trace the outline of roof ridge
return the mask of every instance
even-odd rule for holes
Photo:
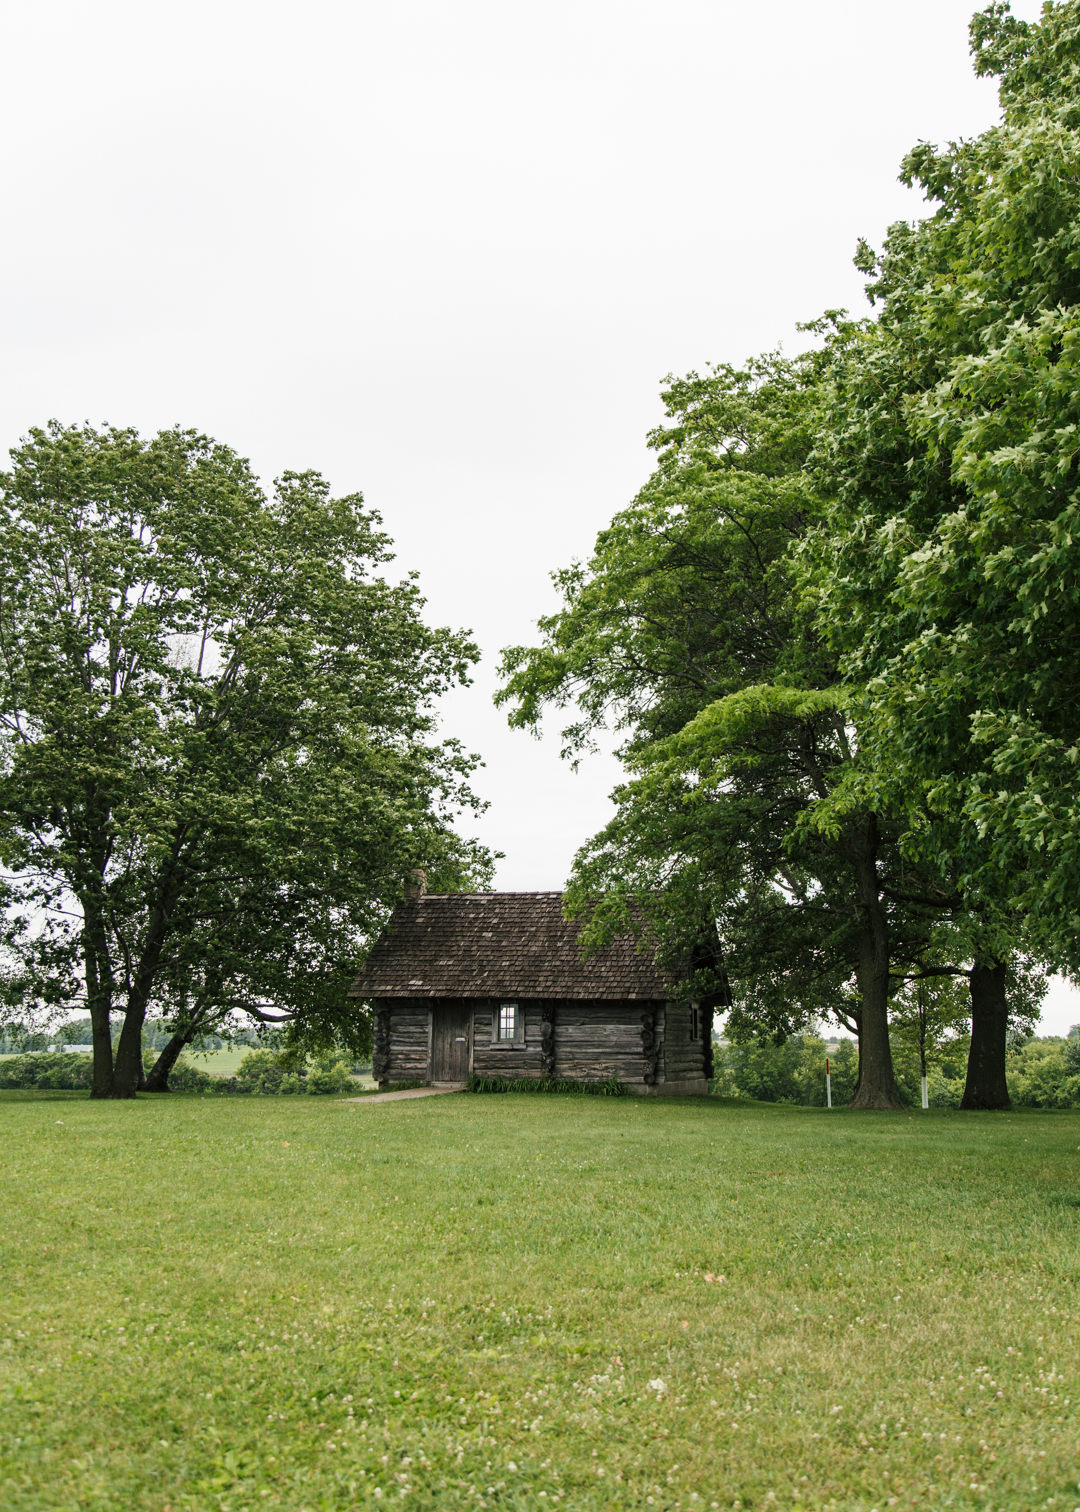
[[[451,892],[439,894],[428,892],[424,894],[423,898],[433,898],[478,897],[489,898],[512,897],[561,897],[565,895],[563,891],[551,889],[538,889],[534,890],[493,890],[485,892]]]

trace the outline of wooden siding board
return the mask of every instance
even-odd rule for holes
[[[663,1064],[663,1081],[679,1081],[700,1078],[704,1075],[704,1042],[692,1038],[693,1022],[692,1005],[686,1000],[673,1000],[665,1004],[665,1032],[662,1056]]]

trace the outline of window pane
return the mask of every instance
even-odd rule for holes
[[[511,1040],[515,1039],[517,1004],[500,1004],[499,1031],[499,1040]]]

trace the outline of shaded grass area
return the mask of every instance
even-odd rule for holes
[[[48,1092],[0,1098],[9,1191],[0,1240],[6,1291],[0,1341],[0,1504],[9,1509],[333,1509],[361,1506],[599,1509],[633,1507],[1017,1508],[1078,1506],[1077,1282],[1080,1277],[1080,1114],[868,1115],[697,1100],[453,1096],[362,1106],[321,1099],[146,1099],[111,1105]]]

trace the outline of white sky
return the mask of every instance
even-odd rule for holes
[[[561,887],[576,847],[605,821],[616,763],[596,757],[576,777],[559,762],[557,742],[510,733],[490,702],[499,648],[533,638],[535,618],[555,606],[547,573],[581,555],[649,473],[644,434],[658,420],[661,377],[799,339],[793,326],[831,306],[862,307],[861,279],[849,262],[859,234],[878,244],[889,221],[920,214],[920,202],[895,181],[900,156],[916,141],[975,134],[996,117],[994,86],[973,78],[966,49],[971,0],[457,0],[183,0],[41,0],[6,8],[0,27],[4,236],[0,246],[0,451],[47,418],[133,424],[146,433],[177,422],[205,430],[247,455],[267,482],[284,467],[321,469],[338,492],[359,489],[383,515],[403,569],[418,568],[433,619],[472,627],[485,653],[473,688],[448,702],[447,725],[486,760],[476,784],[491,803],[482,838],[507,854],[497,877],[501,888]],[[1045,1018],[1048,1029],[1080,1018],[1075,998]],[[1016,14],[1035,19],[1038,0],[1018,0]]]

